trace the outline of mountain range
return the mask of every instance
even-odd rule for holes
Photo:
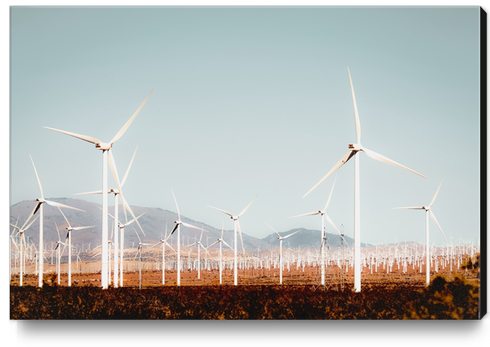
[[[83,210],[84,212],[68,209],[62,210],[72,227],[83,226],[93,226],[93,228],[76,231],[73,231],[72,242],[73,246],[93,249],[101,243],[101,205],[80,199],[64,198],[49,198],[49,200],[60,203]],[[173,229],[177,213],[159,208],[131,206],[133,213],[137,216],[145,212],[138,220],[145,234],[143,235],[136,222],[125,228],[125,247],[132,247],[139,242],[138,235],[143,242],[153,243],[157,242]],[[44,239],[46,250],[58,240],[57,226],[59,231],[61,241],[65,241],[67,224],[57,207],[45,205],[44,210]],[[287,235],[295,231],[300,231],[282,242],[285,248],[307,248],[320,249],[320,230],[312,230],[301,228],[295,228],[280,234]],[[250,250],[274,248],[279,245],[276,234],[272,233],[261,239],[242,233],[244,248]],[[10,223],[22,225],[35,207],[36,201],[32,200],[24,200],[10,207]],[[205,229],[202,239],[202,245],[206,246],[216,241],[221,236],[221,229],[181,216],[182,221]],[[199,239],[201,231],[181,226],[181,237],[186,245],[192,243]],[[37,245],[39,241],[39,219],[37,219],[25,233],[28,241]],[[329,247],[340,247],[342,238],[337,234],[326,234]],[[234,238],[233,230],[223,230],[223,239],[232,246]],[[109,216],[109,237],[113,232],[113,220]],[[121,204],[119,210],[119,220],[125,220]],[[353,246],[353,239],[345,236],[344,237],[349,246]],[[177,240],[175,232],[169,241],[174,244]],[[241,248],[241,242],[238,235],[239,250]],[[114,207],[109,206],[109,214]],[[128,213],[128,220],[133,219]],[[371,246],[363,243],[362,247]]]

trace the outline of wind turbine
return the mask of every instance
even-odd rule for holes
[[[282,237],[281,236],[277,231],[268,224],[266,223],[278,236],[278,238],[280,241],[280,259],[279,263],[280,271],[280,284],[282,284],[282,276],[283,266],[282,245],[282,241],[287,238],[299,232],[301,230],[298,230],[286,236]]]
[[[108,155],[111,160],[110,163],[112,170],[112,154],[110,150],[115,142],[124,134],[144,105],[152,92],[152,90],[150,93],[135,112],[109,143],[105,143],[94,137],[74,133],[47,127],[45,128],[59,132],[94,144],[97,150],[102,150],[103,155],[102,166],[102,274],[101,272],[102,287],[104,290],[108,288],[108,220],[107,214],[108,210],[107,193],[108,189],[107,180],[107,163]],[[122,192],[119,186],[118,180],[116,180],[117,185],[122,198]],[[134,216],[130,209],[131,214]]]
[[[173,190],[172,191],[172,192],[176,206],[178,215],[178,220],[174,221],[175,225],[171,233],[169,234],[172,235],[177,229],[177,286],[180,286],[180,272],[181,268],[180,259],[180,225],[186,226],[186,227],[195,229],[200,230],[200,228],[194,226],[187,223],[182,222],[181,219],[180,213],[176,199]]]
[[[429,214],[438,227],[447,243],[447,240],[433,212],[432,211],[431,207],[435,201],[442,184],[443,180],[441,182],[438,188],[429,205],[427,206],[404,207],[394,208],[397,209],[406,209],[425,210],[426,239],[426,286],[428,286],[430,282],[430,260],[429,237]]]
[[[324,219],[328,221],[345,241],[345,240],[340,232],[326,212],[327,207],[328,208],[332,195],[336,180],[335,180],[332,187],[330,194],[324,209],[296,216],[290,217],[291,218],[314,215],[320,215],[321,217],[321,264],[322,262],[321,271],[321,284],[325,286],[325,273],[324,252],[324,246],[326,238],[324,223]]]
[[[119,238],[118,231],[119,225],[118,214],[118,207],[119,203],[118,200],[119,190],[113,188],[108,190],[108,194],[114,194],[114,204],[115,208],[114,215],[113,219],[115,220],[114,227],[114,231],[113,231],[115,235],[114,240],[114,287],[117,288],[118,286],[118,277],[119,253],[118,255],[119,247]],[[123,178],[123,179],[120,183],[120,187],[123,187],[128,175],[138,148],[138,145],[135,150],[132,158]],[[82,193],[74,194],[76,195],[99,194],[103,194],[102,190],[97,191]],[[122,255],[123,241],[121,241],[121,265],[122,263]],[[128,204],[125,209],[125,206],[123,206],[124,213],[126,210],[126,208],[130,208]],[[140,227],[141,231],[144,233],[142,228]],[[114,169],[116,169],[115,164],[114,165]],[[127,216],[126,221],[127,223]],[[121,272],[122,274],[122,267]]]
[[[197,245],[198,251],[198,279],[200,279],[200,248],[202,247],[205,251],[209,253],[206,248],[206,246],[205,248],[201,242],[203,234],[204,229],[201,228],[201,235],[199,241],[197,241],[189,246]]]
[[[233,249],[229,244],[224,241],[223,236],[223,223],[222,226],[221,237],[216,241],[207,247],[207,248],[211,247],[217,243],[219,243],[220,248],[219,249],[219,268],[220,286],[222,283],[222,244],[220,243],[224,243],[227,246],[233,251]]]
[[[421,177],[428,178],[423,175],[380,154],[368,149],[361,144],[361,130],[358,112],[353,85],[349,68],[348,71],[353,101],[356,129],[357,143],[348,145],[349,149],[349,152],[343,156],[327,174],[313,187],[303,197],[307,195],[342,166],[351,158],[355,156],[355,176],[354,189],[355,193],[354,216],[354,292],[361,292],[361,269],[360,265],[361,259],[360,249],[361,245],[360,238],[360,190],[359,167],[359,156],[355,155],[362,151],[373,159],[393,165],[404,169],[421,176]]]
[[[139,288],[140,290],[142,285],[141,280],[141,254],[142,246],[147,245],[152,245],[149,243],[143,243],[142,244],[141,239],[135,229],[133,228],[137,236],[139,241],[137,250],[137,254],[135,254],[135,259],[138,254],[139,256]]]
[[[242,212],[236,216],[231,213],[221,209],[211,206],[207,206],[210,207],[228,215],[229,215],[234,222],[234,285],[237,285],[237,270],[238,266],[237,259],[237,250],[238,246],[237,241],[237,228],[240,235],[241,243],[242,241],[243,254],[245,254],[244,246],[243,244],[243,240],[238,220],[240,216],[242,216],[252,203],[257,196],[242,210]]]
[[[66,231],[67,229],[67,234],[65,241],[66,244],[66,239],[68,240],[68,253],[69,251],[68,260],[68,285],[70,288],[71,284],[71,259],[72,255],[71,238],[71,231],[75,230],[81,230],[85,229],[94,228],[94,226],[92,226],[72,227],[69,222],[65,215],[59,207],[58,208],[63,216],[67,224]]]
[[[51,206],[67,208],[79,211],[84,212],[83,210],[58,203],[44,199],[42,186],[35,166],[32,157],[30,157],[38,183],[40,191],[41,197],[36,199],[37,203],[34,209],[25,222],[21,229],[23,229],[28,222],[32,217],[38,210],[40,211],[39,228],[40,228],[39,247],[39,252],[41,255],[44,253],[43,240],[43,204],[46,203]],[[43,271],[44,257],[40,255],[39,260],[39,267],[38,286],[42,288],[43,282]]]
[[[19,274],[20,276],[19,281],[20,279],[19,285],[22,286],[23,284],[23,272],[25,269],[23,250],[25,246],[25,237],[24,233],[36,220],[39,216],[39,214],[37,217],[33,219],[31,223],[26,226],[25,225],[21,228],[17,226],[17,222],[14,226],[14,224],[9,224],[18,230],[17,234],[19,234],[19,238],[20,258],[20,270]],[[13,240],[14,235],[11,235],[11,240]]]
[[[134,221],[138,222],[137,220],[147,212],[143,212],[142,214],[126,223],[122,224],[118,219],[117,224],[117,225],[120,230],[121,242],[120,257],[121,261],[120,266],[120,274],[119,278],[120,282],[120,286],[123,287],[123,261],[124,239],[124,229],[125,227],[131,225]],[[115,287],[117,287],[117,279],[115,275],[114,284],[115,282]],[[109,213],[108,214],[115,220],[117,219]],[[117,271],[115,267],[115,269],[115,274]],[[125,203],[124,200],[123,203]]]
[[[162,283],[164,286],[165,282],[165,249],[167,245],[170,249],[171,249],[176,253],[177,253],[173,248],[168,241],[171,235],[168,235],[167,237],[167,222],[166,225],[166,230],[165,237],[160,239],[160,241],[156,244],[150,247],[151,248],[159,244],[162,244]]]

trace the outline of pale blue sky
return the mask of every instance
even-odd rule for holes
[[[281,232],[298,227],[320,229],[319,217],[287,218],[324,207],[334,180],[335,174],[305,198],[301,198],[348,151],[347,144],[355,142],[354,114],[346,66],[350,67],[360,116],[363,145],[427,176],[428,180],[396,167],[375,161],[361,153],[361,242],[380,243],[399,241],[425,241],[424,212],[392,210],[396,207],[429,204],[444,174],[444,182],[433,209],[447,237],[478,242],[480,223],[479,7],[415,8],[44,8],[12,7],[11,12],[11,204],[40,196],[29,156],[34,159],[46,197],[72,197],[76,193],[100,189],[102,155],[91,144],[42,128],[49,126],[110,141],[153,88],[152,96],[127,132],[112,148],[122,177],[136,146],[140,146],[123,193],[131,204],[175,211],[171,190],[175,192],[182,215],[219,228],[223,219],[226,229],[234,228],[231,220],[207,204],[238,214],[259,192],[259,196],[241,219],[242,232],[261,238],[270,233],[265,221]],[[337,182],[327,214],[348,235],[353,237],[354,161],[337,170]],[[431,220],[431,240],[441,245],[444,239]],[[89,201],[100,202],[100,197],[85,197]]]

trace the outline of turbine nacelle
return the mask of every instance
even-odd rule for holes
[[[350,150],[357,151],[355,152],[361,151],[363,150],[362,145],[358,144],[349,144],[348,147]]]
[[[100,142],[95,144],[95,147],[100,150],[110,150],[112,146],[112,143],[104,143]]]

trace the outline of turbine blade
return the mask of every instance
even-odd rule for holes
[[[348,67],[348,71],[351,89],[353,101],[355,118],[356,131],[357,143],[360,144],[361,132],[360,122],[358,112],[356,100],[355,96],[354,89],[353,85],[349,68]]]
[[[180,224],[176,223],[173,229],[170,234],[171,236],[173,234],[178,227],[178,225]]]
[[[258,193],[256,196],[244,209],[238,216],[239,217],[245,213],[245,212],[250,206],[258,195]]]
[[[46,203],[51,206],[66,208],[83,212],[85,212],[86,211],[77,208],[66,205],[59,203],[47,200],[45,200]]]
[[[26,225],[28,226],[19,230],[25,231],[36,221],[39,216],[40,215],[36,216],[37,217],[33,219],[29,225]]]
[[[172,191],[174,190],[171,190],[173,195],[177,210],[178,214],[178,218],[180,221],[181,217],[180,219],[180,213],[177,202],[175,196],[174,192]]]
[[[144,212],[137,217],[133,219],[125,224],[124,225],[124,226],[128,226],[134,222],[146,213],[146,211]]]
[[[349,159],[355,155],[357,153],[354,151],[350,151],[342,157],[339,162],[337,162],[333,168],[322,178],[319,182],[304,195],[303,198],[307,195],[323,182],[325,180],[333,173],[346,163]]]
[[[86,226],[82,227],[75,227],[71,229],[73,230],[81,230],[86,229],[93,228],[96,226]]]
[[[304,216],[317,215],[321,213],[320,211],[314,211],[316,212],[312,212],[304,214],[293,216],[288,218],[294,218]]]
[[[368,149],[364,147],[361,149],[370,157],[376,160],[383,162],[402,168],[418,175],[422,177],[427,178],[427,177],[409,168],[390,159],[380,154]]]
[[[174,248],[173,250],[173,247],[169,244],[167,242],[166,246],[168,246],[172,251],[176,252]]]
[[[340,236],[341,234],[340,232],[333,222],[329,216],[325,213],[324,216],[325,220],[327,220],[331,225],[339,234]]]
[[[202,229],[200,228],[187,223],[181,222],[182,225],[186,227],[195,229],[200,230]]]
[[[338,177],[336,177],[332,186],[332,188],[327,202],[325,206],[324,210],[325,212],[330,202],[334,188],[336,182],[336,178]]]
[[[73,195],[83,195],[98,194],[102,194],[102,190],[97,191],[87,192],[81,193],[77,193]]]
[[[38,210],[40,206],[43,203],[39,202],[38,202],[29,216],[26,221],[19,230],[23,229]]]
[[[221,209],[208,205],[208,207],[210,207],[217,210],[222,212],[230,216],[231,217],[233,217],[233,213],[232,215],[231,213]]]
[[[242,235],[240,227],[239,222],[240,221],[236,220],[238,232],[239,232],[241,242],[243,251],[243,254],[245,254],[245,251],[243,241]]]
[[[441,182],[431,202],[429,205],[430,206],[434,203],[440,189],[443,182],[443,180],[441,180]]]
[[[283,239],[285,239],[299,232],[301,230],[298,230],[288,235],[283,237]]]
[[[132,210],[129,205],[123,197],[121,194],[121,200],[126,209],[130,212],[131,216],[135,219],[135,221],[139,227],[145,237],[146,237],[146,235],[141,226],[139,222],[138,223],[138,218],[136,218]]]
[[[57,129],[49,127],[44,126],[44,128],[46,128],[55,131],[72,136],[85,141],[95,144],[101,143],[102,142],[98,139],[90,136],[82,135],[70,132]]]
[[[130,163],[126,171],[122,181],[121,182],[121,186],[123,186],[126,180],[128,175],[134,159],[136,152],[138,148],[138,146],[137,146],[134,153]]]
[[[271,226],[267,223],[264,224],[266,224],[280,237],[282,236]]]
[[[446,243],[448,242],[446,237],[436,218],[432,211],[433,210],[429,210],[430,214],[431,217],[438,227],[446,241]]]
[[[71,226],[69,222],[59,206],[58,205],[58,210],[60,211],[64,218],[67,223],[68,227],[71,228]]]
[[[31,156],[30,157],[31,161],[33,165],[35,173],[38,183],[41,195],[41,199],[42,197],[44,200],[43,192],[40,180],[35,166],[33,160]]]
[[[218,243],[219,241],[220,240],[216,241],[210,245],[209,244],[208,248]]]
[[[424,207],[422,206],[417,206],[413,207],[397,207],[392,209],[422,209],[423,211]]]
[[[232,250],[234,249],[227,243],[223,240],[221,241]]]
[[[112,144],[116,142],[126,131],[140,111],[148,99],[151,94],[153,90],[152,90],[143,102],[138,108],[128,121],[126,123],[113,138],[110,143]]]

